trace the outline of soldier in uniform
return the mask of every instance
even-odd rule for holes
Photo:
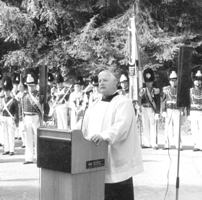
[[[101,95],[98,88],[99,83],[98,82],[98,76],[93,76],[91,77],[92,91],[89,96],[88,106],[92,105],[92,103],[101,98]]]
[[[0,72],[0,108],[4,107],[3,106],[3,102],[4,94],[2,87],[2,81],[3,75],[1,71]],[[2,146],[3,142],[3,134],[2,127],[3,127],[1,119],[2,113],[1,111],[0,113],[0,146]]]
[[[142,146],[145,147],[152,147],[156,149],[158,148],[157,139],[157,126],[156,121],[159,115],[160,111],[160,89],[155,87],[154,86],[154,73],[152,69],[149,68],[144,70],[143,75],[145,83],[145,87],[143,87],[140,91],[140,100],[141,104],[142,124],[143,128],[142,139]]]
[[[169,81],[170,85],[163,88],[162,103],[162,115],[165,119],[165,127],[164,134],[165,140],[164,149],[166,149],[170,148],[171,145],[175,145],[176,149],[178,147],[179,127],[179,111],[177,108],[177,74],[175,70],[171,70],[169,77]]]
[[[56,80],[57,84],[57,88],[55,94],[54,92],[55,97],[55,101],[53,107],[52,105],[52,109],[55,109],[56,117],[57,128],[60,129],[69,129],[68,122],[68,117],[69,119],[68,112],[68,108],[69,92],[68,88],[64,87],[64,79],[61,74],[58,74]]]
[[[191,126],[191,131],[193,138],[193,144],[194,148],[193,149],[194,151],[198,151],[202,150],[202,70],[200,69],[196,70],[198,71],[193,70],[193,82],[194,86],[190,89],[191,108],[190,112]]]
[[[7,155],[8,154],[12,156],[13,154],[14,156],[15,137],[14,132],[15,129],[18,124],[19,119],[18,118],[18,104],[16,99],[12,96],[11,92],[13,87],[11,78],[9,76],[5,76],[3,79],[2,83],[4,94],[3,102],[3,106],[1,107],[2,115],[2,119],[3,125],[2,129],[3,133],[3,140],[4,150],[3,155]]]
[[[12,81],[13,85],[12,94],[14,98],[16,98],[18,94],[19,90],[18,91],[18,86],[20,82],[20,74],[18,73],[14,73],[12,77]],[[15,138],[21,139],[19,132],[19,126],[17,126],[15,130]]]
[[[123,73],[120,77],[120,80],[119,80],[121,88],[121,92],[120,93],[125,96],[128,97],[129,97],[129,82],[128,77],[124,74]]]
[[[80,128],[81,127],[81,123],[82,121],[83,115],[85,111],[87,103],[87,98],[82,90],[83,84],[84,84],[83,79],[82,77],[77,77],[77,78],[74,84],[74,90],[70,95],[69,105],[71,110],[70,109],[71,115],[71,120],[70,118],[71,124],[71,130]]]
[[[19,135],[22,139],[22,148],[26,147],[25,146],[25,133],[24,116],[24,109],[22,105],[23,105],[23,99],[27,92],[27,85],[26,85],[22,76],[20,76],[20,81],[18,85],[18,92],[16,96],[17,102],[18,100],[19,116]]]
[[[24,164],[28,164],[33,163],[34,159],[34,154],[36,154],[37,140],[37,129],[40,125],[41,112],[41,107],[39,101],[39,95],[37,89],[36,91],[37,80],[36,76],[33,71],[29,71],[28,73],[27,71],[26,82],[28,91],[27,92],[24,96],[22,100],[22,104],[24,115],[24,123],[26,132],[25,137],[25,147],[26,145],[25,152],[25,160]]]

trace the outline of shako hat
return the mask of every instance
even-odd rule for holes
[[[119,81],[121,82],[119,83],[123,82],[128,81],[128,77],[124,74],[123,73],[120,77]]]
[[[12,78],[13,84],[19,84],[20,82],[20,74],[18,73],[14,73],[13,76],[13,80]]]
[[[64,78],[63,77],[59,72],[56,77],[56,82],[59,83],[63,83],[64,82]]]
[[[33,72],[31,74],[31,72],[27,74],[26,77],[26,84],[29,85],[36,85],[38,80],[37,79],[37,78]]]
[[[177,79],[177,75],[176,70],[171,70],[169,75],[169,79]]]
[[[4,78],[3,76],[2,85],[3,90],[7,91],[11,91],[13,88],[12,80],[11,77],[7,76],[5,76]]]
[[[82,76],[78,76],[77,78],[76,76],[76,79],[74,83],[76,86],[76,84],[79,85],[83,85],[84,84],[83,77]]]
[[[197,70],[193,77],[195,80],[202,80],[202,74],[201,70]]]
[[[92,76],[91,78],[91,82],[93,86],[98,86],[98,76]]]
[[[154,73],[152,69],[150,68],[146,68],[148,69],[145,69],[143,73],[143,77],[145,82],[153,82],[155,77],[154,78]]]
[[[54,77],[52,73],[48,72],[48,80],[49,82],[53,82],[54,81]]]

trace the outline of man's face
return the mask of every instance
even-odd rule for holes
[[[169,82],[171,86],[172,87],[176,87],[177,85],[177,79],[176,78],[174,79],[170,79]]]
[[[194,83],[195,87],[201,88],[202,86],[202,80],[194,80]]]
[[[145,83],[147,88],[151,88],[153,85],[153,81],[149,81],[151,82],[147,82]]]
[[[28,87],[28,91],[30,92],[32,92],[36,89],[36,85],[34,84],[29,84],[27,85]]]
[[[104,71],[99,74],[99,89],[100,93],[104,96],[108,96],[114,94],[116,92],[117,88],[116,86],[117,84],[115,77],[113,77],[113,75],[108,72]]]
[[[75,84],[74,87],[74,91],[76,92],[80,92],[81,88],[82,87],[78,84]]]
[[[9,97],[11,93],[11,91],[9,90],[4,90],[4,95],[7,97]]]
[[[121,87],[123,90],[127,90],[129,86],[127,85],[129,85],[127,81],[124,81],[120,83]]]

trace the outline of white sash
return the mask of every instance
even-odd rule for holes
[[[36,105],[40,112],[41,115],[42,113],[42,109],[39,103],[33,95],[29,92],[30,93],[28,93],[30,98],[29,98],[31,101],[32,105]]]
[[[11,116],[9,117],[15,118],[13,116],[8,109],[8,106],[13,102],[13,98],[12,98],[6,103],[4,98],[3,103],[3,110],[7,111],[7,113]]]
[[[156,103],[154,101],[152,95],[151,97],[151,93],[148,89],[147,87],[146,90],[146,95],[148,98],[149,102],[153,108],[154,110],[155,112],[156,110]]]

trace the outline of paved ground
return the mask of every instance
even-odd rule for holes
[[[134,177],[135,199],[138,200],[175,200],[176,189],[175,187],[177,168],[177,150],[173,149],[168,151],[164,150],[143,149],[144,172]],[[39,170],[36,166],[36,164],[27,165],[23,165],[23,152],[25,151],[18,146],[16,149],[17,154],[13,156],[4,156],[0,155],[0,200],[39,200]],[[181,150],[180,167],[180,177],[179,200],[201,200],[202,196],[202,152],[194,152],[191,150]],[[2,153],[2,149],[0,146],[0,154]]]

